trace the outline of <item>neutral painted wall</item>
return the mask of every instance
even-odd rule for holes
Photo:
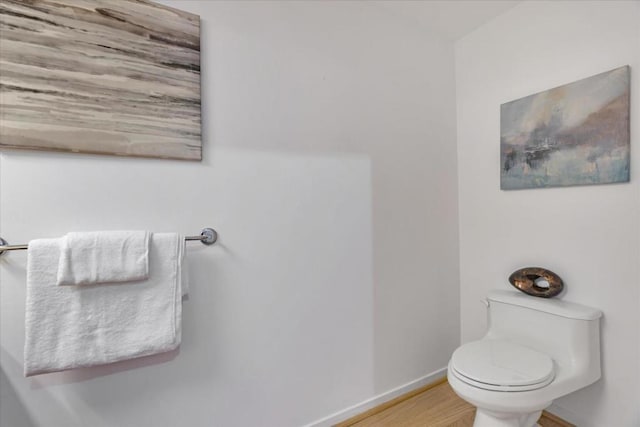
[[[5,152],[0,156],[0,234],[14,244],[38,237],[55,237],[74,230],[143,228],[192,234],[209,225],[220,230],[220,243],[212,247],[189,243],[187,262],[192,277],[191,296],[184,304],[184,340],[179,352],[111,366],[23,379],[22,350],[24,339],[25,253],[12,253],[0,258],[0,351],[3,424],[19,418],[36,426],[296,426],[308,423],[443,368],[459,339],[454,63],[452,46],[393,17],[371,2],[207,2],[166,0],[170,4],[202,16],[204,155],[202,163],[45,153]],[[5,396],[21,401],[23,406],[9,404]]]
[[[535,265],[547,267],[561,276],[567,285],[565,299],[601,308],[605,313],[602,325],[603,379],[596,384],[557,401],[553,411],[582,427],[632,427],[640,425],[640,239],[640,113],[640,2],[548,2],[534,1],[520,4],[456,43],[456,75],[458,134],[462,342],[480,338],[486,326],[485,307],[479,300],[491,289],[509,289],[508,275],[519,267]],[[500,192],[499,107],[502,103],[627,64],[632,67],[631,182],[626,184]]]

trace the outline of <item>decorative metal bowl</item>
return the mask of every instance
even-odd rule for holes
[[[563,281],[558,275],[551,271],[543,268],[535,267],[527,267],[514,271],[509,277],[509,282],[517,289],[529,295],[545,298],[551,298],[561,293],[564,287]],[[549,286],[540,286],[538,282],[546,282]]]

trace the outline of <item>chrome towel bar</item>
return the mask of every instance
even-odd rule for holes
[[[215,243],[218,238],[218,233],[214,229],[210,228],[204,228],[199,236],[185,236],[185,241],[199,241],[206,245],[210,245]],[[28,249],[28,244],[9,245],[7,241],[0,237],[0,255],[3,255],[5,251],[20,250],[24,250]]]

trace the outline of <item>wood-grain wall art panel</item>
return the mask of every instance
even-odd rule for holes
[[[198,16],[144,0],[1,0],[0,5],[0,148],[48,150],[197,160],[201,159],[200,45],[200,21]]]

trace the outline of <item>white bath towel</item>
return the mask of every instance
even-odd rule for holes
[[[169,351],[177,347],[181,340],[182,282],[182,264],[184,253],[184,241],[181,236],[171,233],[153,233],[150,238],[149,279],[133,284],[108,284],[77,286],[56,286],[56,279],[61,239],[42,239],[29,242],[27,269],[26,327],[24,362],[25,376],[103,364]]]
[[[143,231],[100,231],[96,232],[75,232],[69,233],[61,239],[61,247],[58,268],[57,285],[81,285],[103,283],[111,283],[135,281],[147,279],[149,272],[148,262],[149,244],[149,232]]]

